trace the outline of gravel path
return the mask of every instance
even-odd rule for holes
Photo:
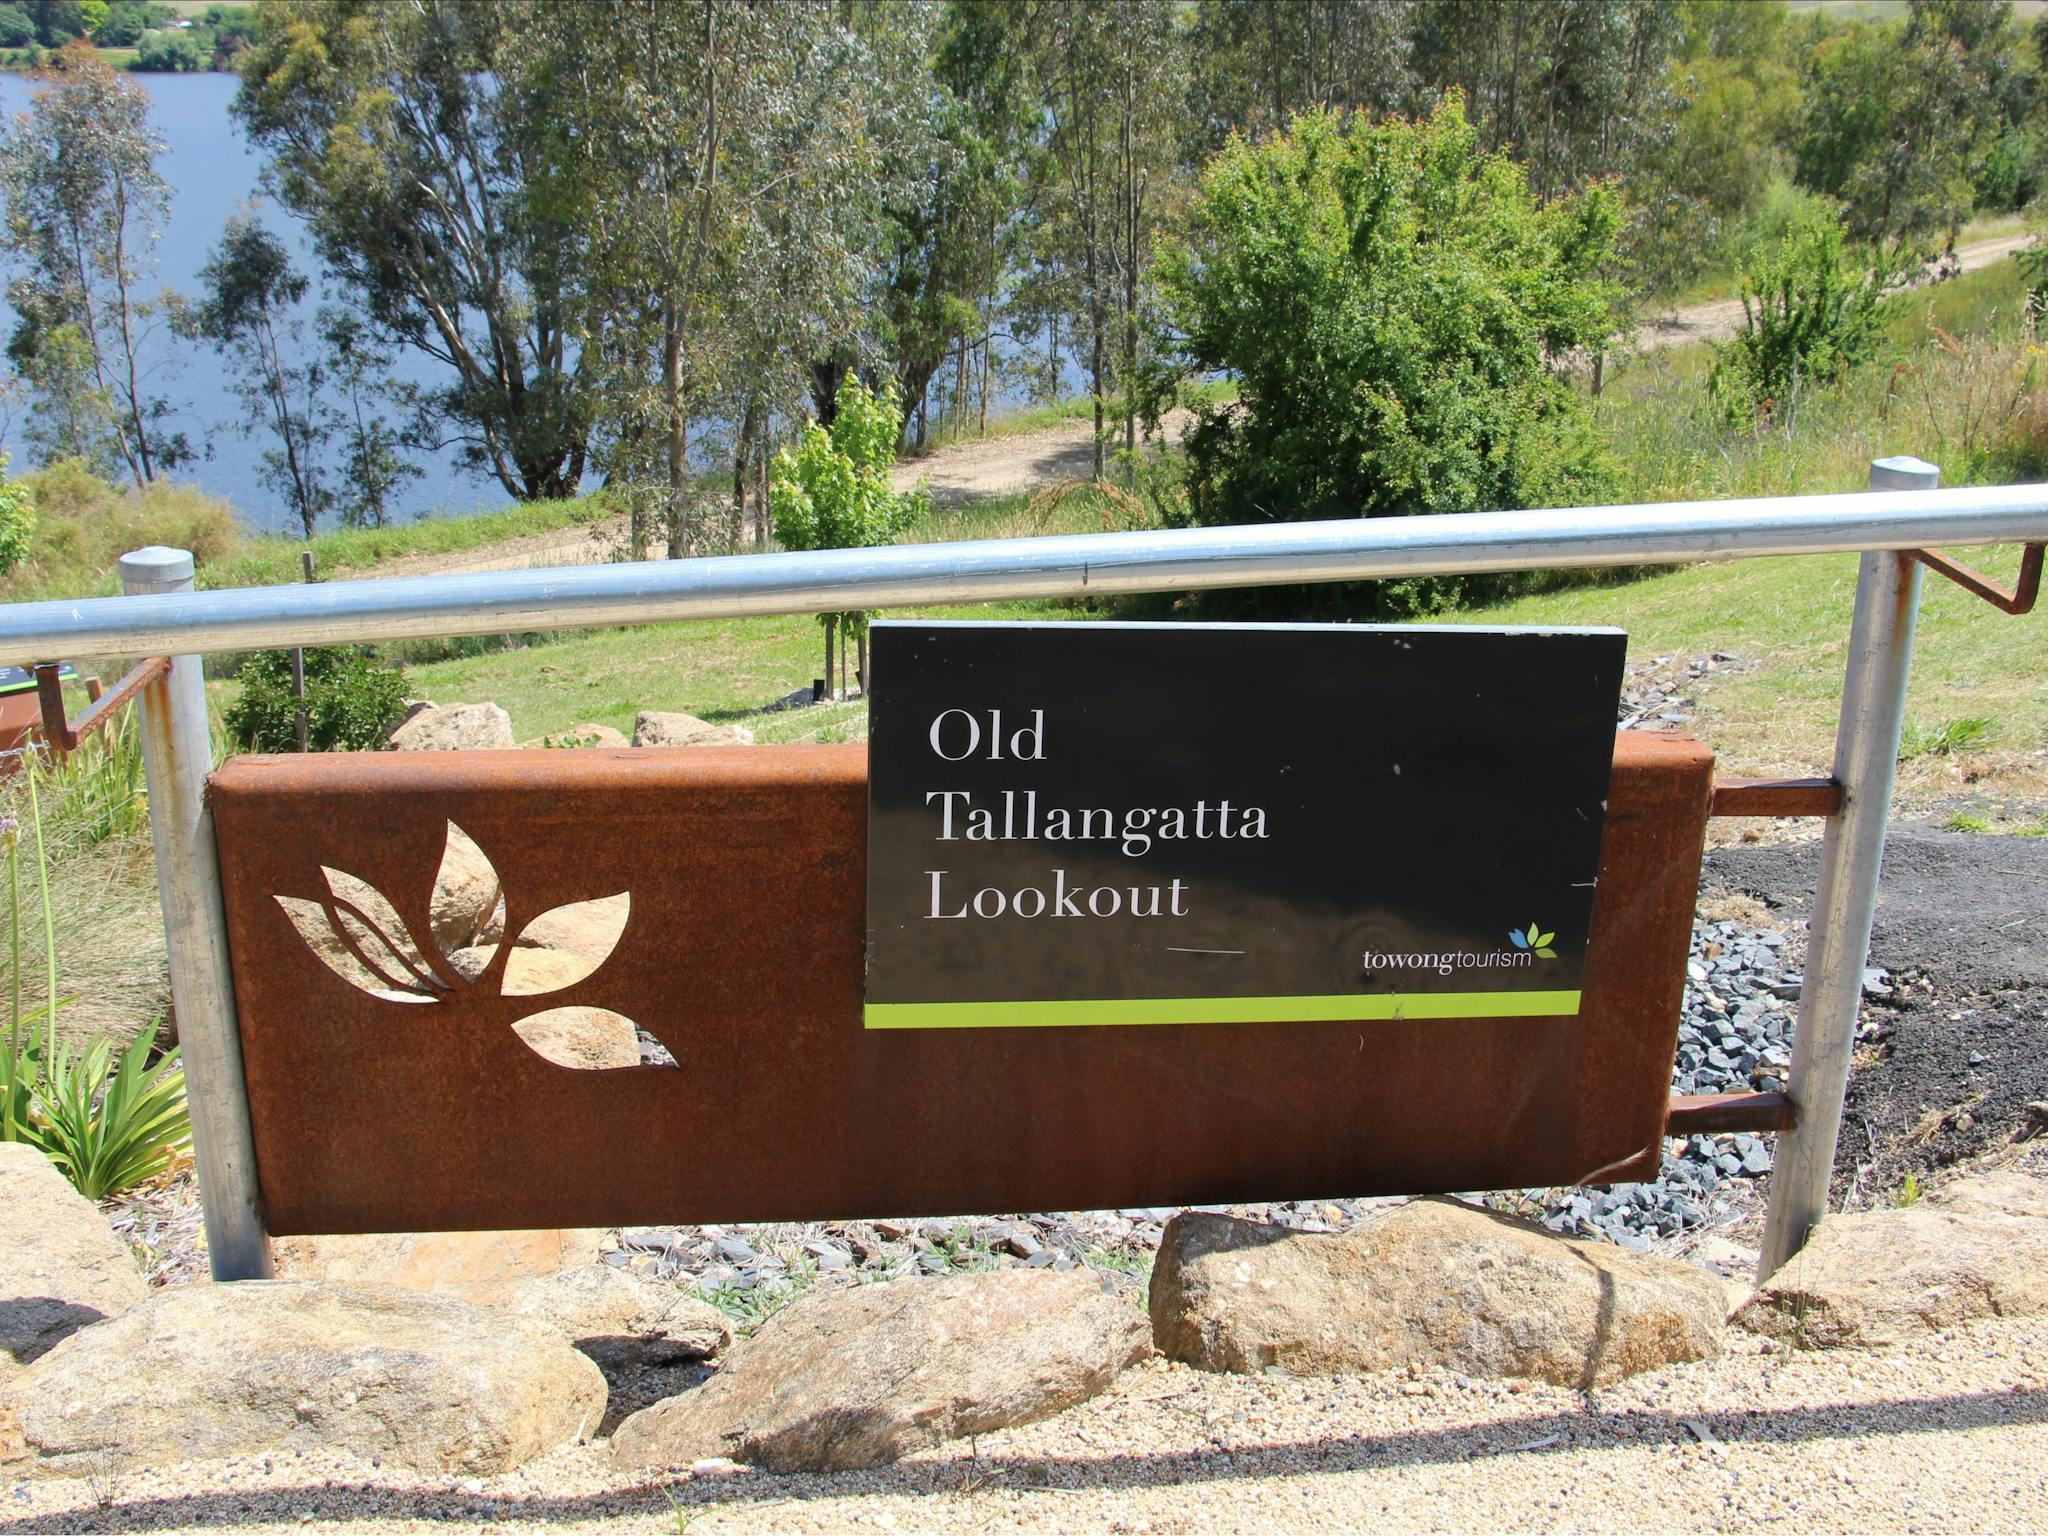
[[[376,1532],[471,1528],[627,1532],[1200,1532],[1615,1531],[2035,1532],[2048,1523],[2048,1318],[1994,1321],[1880,1354],[1797,1355],[1739,1336],[1723,1360],[1657,1371],[1591,1396],[1551,1387],[1466,1380],[1446,1373],[1309,1380],[1215,1377],[1155,1361],[1128,1372],[1108,1395],[1056,1419],[921,1454],[895,1467],[861,1474],[785,1477],[722,1469],[642,1483],[613,1475],[599,1447],[575,1447],[501,1479],[443,1483],[345,1458],[276,1456],[95,1481],[27,1483],[0,1490],[0,1530],[27,1536],[69,1531],[298,1530],[310,1523]]]

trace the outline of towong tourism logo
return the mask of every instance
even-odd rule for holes
[[[1362,965],[1368,979],[1383,971],[1430,971],[1445,977],[1465,970],[1531,967],[1537,959],[1557,959],[1554,931],[1546,931],[1533,921],[1521,930],[1509,930],[1511,949],[1486,951],[1381,952],[1368,950],[1362,957]]]

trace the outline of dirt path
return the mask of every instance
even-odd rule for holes
[[[1633,341],[1640,351],[1728,338],[1740,327],[1743,314],[1740,300],[1727,298],[1682,309],[1639,330]],[[1957,247],[1956,264],[1961,273],[1976,271],[2008,256],[2027,245],[2034,237],[2024,233],[1979,241]]]
[[[519,537],[496,544],[455,552],[404,556],[365,570],[346,570],[338,573],[345,577],[396,577],[530,569],[603,562],[617,543],[618,528],[610,523],[594,523]]]
[[[944,506],[975,499],[1034,491],[1061,483],[1094,479],[1093,427],[1084,420],[1035,431],[988,438],[945,447],[925,456],[898,462],[893,479],[898,492],[924,481],[936,502]],[[1177,441],[1193,417],[1185,409],[1170,411],[1162,420],[1161,429],[1168,442]]]
[[[965,442],[898,463],[892,479],[900,492],[922,481],[940,506],[1038,490],[1065,482],[1093,479],[1093,431],[1088,421],[1075,421],[1044,429]],[[598,562],[609,558],[618,541],[616,528],[589,527],[530,536],[480,550],[403,558],[360,574],[390,576],[495,571]],[[1741,324],[1741,302],[1732,298],[1689,307],[1642,328],[1634,339],[1637,349],[1648,350],[1726,338]],[[2022,233],[1959,246],[1956,261],[1962,272],[1972,272],[2014,253],[2032,239]],[[1177,441],[1192,415],[1175,410],[1161,423],[1168,441]]]

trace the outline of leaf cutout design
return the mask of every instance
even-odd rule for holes
[[[470,977],[487,966],[503,936],[505,908],[499,876],[479,845],[452,819],[446,825],[446,840],[430,903],[433,937],[442,957]]]
[[[374,997],[388,1001],[422,1003],[434,1001],[436,995],[420,987],[395,985],[365,963],[337,929],[327,907],[320,902],[278,895],[274,897],[312,952],[343,980]]]
[[[612,896],[558,906],[533,918],[521,931],[505,966],[502,993],[508,996],[536,995],[559,990],[584,980],[604,964],[618,944],[630,914],[630,892],[621,892]]]
[[[374,971],[385,975],[394,986],[437,992],[448,988],[421,952],[394,906],[381,892],[360,878],[326,866],[321,868],[340,919],[340,932],[364,947],[360,956]]]
[[[580,1071],[636,1069],[643,1065],[638,1031],[632,1020],[606,1008],[562,1007],[526,1016],[511,1026],[525,1046],[555,1065]],[[672,1059],[656,1069],[675,1067]]]
[[[1529,945],[1523,934],[1516,930],[1510,930],[1509,936],[1512,944],[1518,949],[1527,949]]]

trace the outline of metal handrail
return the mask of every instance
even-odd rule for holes
[[[149,548],[121,560],[127,596],[0,607],[0,661],[40,662],[56,656],[168,655],[142,689],[145,763],[173,995],[184,1045],[204,1217],[216,1280],[270,1274],[206,781],[212,765],[201,652],[1062,596],[1862,551],[1833,773],[1825,783],[1730,786],[1731,799],[1766,814],[1825,798],[1828,817],[1800,1011],[1760,1269],[1766,1276],[1796,1252],[1824,1211],[1850,1061],[1901,728],[1924,551],[1934,546],[2048,541],[2048,485],[1940,491],[1936,467],[1907,457],[1875,461],[1867,493],[1004,540],[195,592],[189,553]],[[1727,1103],[1700,1099],[1679,1106],[1701,1126],[1731,1121]]]
[[[0,609],[0,663],[82,657],[226,651],[701,619],[1535,569],[1578,568],[2033,541],[2048,537],[2048,484],[1952,490],[1890,490],[1844,494],[1074,535],[394,578],[17,604]]]

